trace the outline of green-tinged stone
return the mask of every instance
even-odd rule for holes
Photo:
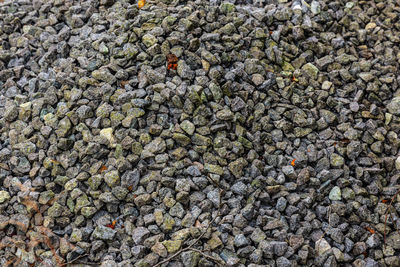
[[[337,201],[342,199],[341,194],[341,190],[338,186],[334,186],[336,187],[333,187],[329,194],[329,199],[335,201],[335,200]]]
[[[55,197],[55,193],[53,191],[49,190],[47,191],[41,192],[39,198],[39,204],[45,205],[46,204],[52,199]]]
[[[216,113],[216,117],[221,120],[228,121],[233,119],[234,117],[234,113],[230,110],[226,109],[222,109],[224,110],[221,110]]]
[[[295,69],[291,64],[287,62],[283,62],[282,67],[283,70],[286,71],[292,72],[296,70]]]
[[[140,142],[133,142],[132,145],[131,149],[132,153],[136,155],[140,155],[143,150],[143,148]]]
[[[168,28],[169,27],[173,25],[177,19],[176,17],[172,16],[168,16],[164,18],[162,22],[162,25]]]
[[[28,119],[30,117],[31,113],[32,104],[31,102],[27,102],[20,105],[19,118],[19,119],[24,120]]]
[[[70,237],[70,241],[76,243],[81,241],[82,239],[82,231],[78,228],[74,228],[72,232]]]
[[[0,191],[0,204],[5,202],[9,200],[11,199],[9,198],[11,198],[9,193],[6,191]]]
[[[81,213],[84,217],[89,218],[93,216],[97,211],[98,210],[94,207],[84,207],[81,209]]]
[[[139,138],[139,142],[143,145],[145,145],[151,142],[152,138],[151,138],[150,134],[146,133],[142,133],[144,134],[141,134]]]
[[[118,159],[122,157],[123,157],[123,152],[122,145],[120,144],[116,144],[115,147],[114,157]]]
[[[157,210],[157,208],[154,212],[154,214],[155,220],[157,225],[160,226],[163,222],[164,217],[163,214],[162,210]]]
[[[113,240],[115,235],[117,231],[109,227],[103,226],[99,225],[101,226],[97,226],[93,232],[92,236],[94,240],[95,239],[107,240],[109,241]]]
[[[176,201],[173,197],[167,196],[166,196],[163,201],[163,203],[169,208],[171,208],[175,205]]]
[[[190,235],[190,230],[189,228],[185,228],[185,229],[180,230],[176,232],[171,235],[172,240],[180,240],[185,241]]]
[[[75,207],[75,204],[73,199],[69,198],[67,200],[67,206],[71,212],[73,212]]]
[[[181,240],[165,240],[167,241],[163,241],[162,243],[166,249],[167,249],[168,253],[174,253],[178,251],[181,248],[182,242]]]
[[[113,134],[113,128],[109,127],[111,128],[106,128],[101,130],[100,132],[100,136],[102,136],[106,138],[110,143],[111,144],[115,143],[114,137]]]
[[[112,111],[110,115],[110,120],[113,122],[118,122],[122,121],[125,117],[124,115],[119,112],[113,111]]]
[[[212,239],[208,240],[207,244],[209,245],[211,250],[213,250],[217,248],[222,245],[223,245],[222,241],[221,240],[216,233],[213,233],[211,238]]]
[[[72,190],[78,186],[78,182],[77,179],[72,179],[70,180],[66,183],[65,183],[64,187],[67,191],[71,191]]]
[[[53,181],[57,184],[63,186],[70,180],[70,178],[66,176],[62,176],[61,175],[57,176],[55,180]]]
[[[228,167],[231,172],[236,178],[240,178],[242,175],[242,171],[245,166],[247,166],[248,163],[247,162],[244,158],[240,158],[232,162],[228,165]]]
[[[180,133],[174,133],[172,137],[178,144],[182,146],[186,146],[190,144],[191,143],[191,139],[185,135]]]
[[[189,100],[196,105],[200,105],[202,102],[202,101],[199,95],[196,91],[192,90],[191,90],[188,95]]]
[[[225,14],[231,13],[235,11],[236,9],[235,5],[231,3],[227,2],[225,2],[221,4],[219,8],[222,13]]]
[[[355,193],[351,188],[347,187],[342,190],[342,197],[347,200],[350,200],[355,199]]]
[[[85,207],[90,205],[90,202],[87,195],[85,194],[83,194],[83,195],[77,198],[76,200],[75,213],[76,213],[81,210],[81,208]]]
[[[61,216],[61,215],[63,211],[63,207],[57,202],[55,202],[47,211],[48,216],[52,218],[55,218]]]
[[[135,118],[138,118],[143,116],[144,114],[145,116],[145,111],[143,109],[139,108],[133,108],[131,109],[127,112],[127,116],[131,116]]]
[[[55,131],[58,137],[63,137],[67,136],[72,126],[71,122],[68,117],[64,117],[64,118],[60,120],[57,129]]]
[[[198,134],[194,134],[192,137],[192,143],[196,145],[203,146],[208,146],[212,145],[212,140],[209,138]]]
[[[175,221],[173,217],[172,218],[169,214],[165,214],[163,223],[161,227],[163,230],[167,231],[171,231],[175,225]]]
[[[89,187],[93,190],[97,190],[98,188],[101,184],[103,179],[101,175],[95,175],[93,176],[88,179],[88,183]]]
[[[213,82],[211,82],[209,86],[209,88],[211,92],[212,93],[214,98],[217,102],[219,100],[223,97],[223,93],[221,89],[218,85]]]
[[[318,76],[319,71],[317,67],[310,63],[306,63],[302,68],[303,73],[309,78],[315,80],[319,77]]]
[[[313,129],[309,128],[296,127],[295,129],[294,127],[294,132],[295,136],[301,138],[301,137],[305,137],[306,136],[312,132],[312,130]]]
[[[91,73],[93,78],[94,78],[97,80],[103,81],[109,83],[109,84],[113,84],[117,79],[106,69],[105,68],[103,69],[95,70]]]
[[[113,108],[110,104],[106,103],[101,104],[96,110],[96,116],[102,118],[107,118],[112,110],[113,110]]]
[[[143,43],[146,47],[150,47],[157,43],[157,38],[154,36],[150,34],[146,34],[142,37],[142,41]]]
[[[223,173],[223,168],[217,165],[210,164],[206,163],[204,166],[204,169],[208,172],[220,175],[224,174]]]
[[[107,172],[104,177],[104,181],[108,184],[107,185],[111,187],[111,188],[119,184],[120,182],[120,178],[117,170],[112,170],[114,171]]]
[[[249,149],[252,149],[253,147],[252,143],[247,139],[242,136],[239,136],[238,139],[239,142],[245,147]]]
[[[344,163],[344,158],[341,156],[335,153],[332,153],[331,157],[330,158],[330,164],[335,167],[339,167],[343,165]]]
[[[187,120],[184,120],[180,125],[180,126],[182,129],[183,130],[189,135],[193,135],[194,131],[195,131],[195,127],[193,123]]]
[[[126,59],[131,59],[135,57],[136,57],[139,52],[138,48],[132,44],[130,43],[128,43],[124,45],[123,49],[123,53]]]

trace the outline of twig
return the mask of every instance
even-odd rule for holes
[[[81,258],[86,257],[84,256],[88,256],[88,254],[85,254],[81,255],[72,260],[65,263],[64,263],[63,267],[76,261]]]
[[[206,254],[202,251],[194,248],[190,248],[191,251],[197,252],[199,253],[206,258],[210,259],[217,263],[219,266],[223,266],[223,263],[222,265],[221,260]]]
[[[188,247],[181,249],[177,252],[171,256],[164,260],[160,262],[153,266],[156,267],[160,266],[163,264],[168,262],[173,259],[179,255],[183,252],[190,250],[194,250],[192,247],[203,237],[219,215],[220,215],[221,199],[221,195],[223,192],[222,188],[221,190],[220,188],[219,195],[219,205],[218,209],[217,214],[210,222],[207,226],[205,230],[202,234],[191,243]]]
[[[400,192],[400,189],[399,189],[392,198],[390,204],[389,204],[387,209],[385,213],[384,231],[384,245],[386,245],[386,228],[388,215],[390,208],[391,208],[394,201],[396,197]]]

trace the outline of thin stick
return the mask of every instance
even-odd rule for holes
[[[84,254],[82,255],[81,255],[74,259],[70,261],[65,263],[63,266],[65,266],[74,262],[81,258],[86,257],[84,256],[88,256],[88,254]]]
[[[221,264],[221,260],[206,254],[202,251],[194,248],[190,248],[191,251],[197,252],[199,253],[206,258],[210,259],[217,263],[219,266],[223,266],[223,264]]]
[[[205,230],[202,234],[191,243],[188,247],[181,249],[177,252],[168,258],[158,263],[153,267],[157,267],[160,266],[163,264],[168,262],[174,258],[179,255],[183,252],[190,250],[194,250],[192,248],[206,233],[212,224],[213,224],[217,217],[219,217],[220,213],[221,203],[221,195],[223,192],[222,188],[221,190],[220,188],[219,195],[219,205],[218,209],[217,214],[210,222],[207,226]]]
[[[388,214],[389,211],[392,206],[392,204],[394,201],[396,197],[400,192],[400,189],[399,189],[392,198],[390,203],[385,213],[384,231],[384,245],[386,245],[386,229]]]

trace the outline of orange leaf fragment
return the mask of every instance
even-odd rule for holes
[[[384,203],[388,203],[390,201],[387,199],[382,199],[382,201],[380,202]]]
[[[177,64],[175,63],[171,63],[170,65],[169,63],[167,69],[170,70],[171,69],[176,70],[177,68]]]
[[[299,80],[294,76],[296,75],[293,75],[292,80],[292,82],[297,82]]]
[[[195,225],[195,227],[202,227],[202,226],[200,222],[201,221],[196,220]]]
[[[117,220],[113,220],[111,224],[107,224],[106,227],[108,227],[112,229],[115,229],[116,221]]]
[[[177,69],[177,65],[178,59],[176,55],[171,53],[167,55],[167,64],[168,62],[167,66],[168,70],[172,69],[175,70]]]
[[[107,171],[107,167],[104,165],[99,169],[99,173],[101,173],[105,171],[106,169]]]
[[[60,162],[56,160],[52,159],[50,159],[51,162],[56,164],[60,164]]]
[[[291,165],[294,166],[295,166],[295,163],[296,159],[294,159],[291,161]]]
[[[133,189],[133,186],[131,184],[130,187],[129,185],[127,189],[130,191],[134,190]]]
[[[375,230],[369,227],[366,227],[364,228],[372,234],[375,234]]]
[[[121,81],[120,83],[122,88],[125,88],[125,84],[126,85],[130,82],[128,81]]]
[[[139,0],[138,3],[138,8],[140,9],[145,5],[146,1],[144,0]]]

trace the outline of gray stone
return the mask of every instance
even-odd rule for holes
[[[337,186],[336,186],[332,188],[329,194],[329,199],[334,201],[338,201],[342,199],[341,194],[341,189]]]
[[[132,238],[136,245],[140,245],[144,243],[143,242],[150,234],[150,233],[147,228],[141,227],[137,227],[139,228],[134,229],[132,233]]]
[[[93,232],[92,237],[94,239],[98,239],[110,241],[113,240],[117,231],[109,227],[104,226],[100,225],[101,226],[97,226]]]

